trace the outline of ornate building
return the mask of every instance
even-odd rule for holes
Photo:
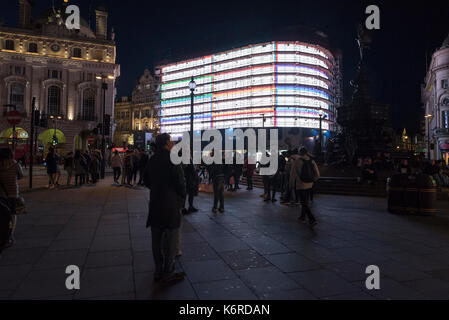
[[[116,62],[116,47],[113,31],[109,38],[107,20],[108,14],[105,8],[99,7],[95,10],[96,20],[96,32],[92,31],[86,21],[81,18],[79,30],[69,30],[65,25],[67,0],[62,0],[59,8],[53,7],[34,18],[32,12],[34,0],[19,0],[19,27],[0,27],[0,105],[2,109],[0,116],[0,145],[11,145],[13,136],[12,128],[5,119],[6,113],[14,108],[21,113],[23,118],[17,129],[18,139],[16,150],[24,152],[28,146],[31,121],[32,99],[35,98],[35,108],[41,111],[41,119],[49,119],[47,128],[38,127],[37,138],[41,152],[45,152],[48,147],[53,144],[61,154],[74,149],[85,149],[98,138],[94,129],[103,121],[103,93],[105,100],[105,113],[113,118],[114,102],[116,93],[115,80],[120,74],[120,67]],[[57,143],[52,139],[56,136]]]
[[[433,54],[429,69],[425,78],[422,90],[422,99],[425,109],[425,120],[426,128],[425,133],[428,146],[428,155],[431,159],[444,160],[448,163],[449,159],[449,35],[443,43],[442,47]]]
[[[159,104],[159,92],[158,90],[159,80],[156,75],[152,75],[148,69],[145,69],[143,74],[137,82],[130,99],[127,97],[122,97],[121,100],[116,102],[115,107],[115,119],[116,129],[114,137],[114,144],[120,146],[135,145],[134,141],[135,135],[141,134],[147,132],[154,134],[159,131],[159,122],[156,108]]]

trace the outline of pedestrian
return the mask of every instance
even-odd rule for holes
[[[141,152],[139,164],[139,185],[144,185],[143,182],[144,172],[149,158],[145,151],[142,148]]]
[[[70,185],[73,172],[73,168],[74,164],[73,163],[74,161],[73,156],[73,152],[69,152],[64,160],[64,169],[67,173],[67,183],[68,187]]]
[[[191,163],[184,165],[184,172],[186,184],[186,191],[188,203],[189,206],[187,210],[184,204],[183,213],[185,214],[198,212],[198,208],[197,210],[193,205],[194,197],[198,195],[199,182],[199,178],[194,165]]]
[[[85,180],[84,178],[86,162],[80,150],[76,150],[75,153],[73,161],[73,169],[75,173],[75,184],[77,187],[79,182],[79,186],[82,186]]]
[[[128,186],[132,186],[131,181],[132,181],[133,171],[132,165],[133,163],[131,153],[133,153],[129,150],[127,150],[124,159],[124,172],[126,172],[126,183],[124,183]]]
[[[245,161],[243,169],[244,176],[246,176],[247,180],[247,190],[253,190],[253,179],[255,167],[255,164],[251,163],[249,163],[248,156],[247,156],[245,160]]]
[[[82,177],[83,177],[83,183],[87,183],[86,184],[90,183],[89,176],[89,171],[91,159],[91,157],[87,151],[84,151],[83,155],[85,167],[84,165],[84,173]]]
[[[132,176],[133,184],[136,185],[137,175],[138,171],[139,173],[140,163],[140,154],[138,150],[139,149],[135,149],[131,157],[132,163]]]
[[[317,224],[316,219],[312,213],[309,205],[310,197],[310,193],[313,186],[314,182],[318,180],[320,176],[319,169],[306,148],[302,147],[299,151],[299,158],[295,160],[295,162],[291,168],[290,179],[290,185],[294,185],[296,182],[296,188],[299,192],[299,196],[301,205],[301,213],[299,217],[300,222],[305,223],[307,215],[310,227],[313,227]]]
[[[171,139],[169,134],[164,133],[156,137],[156,146],[157,150],[154,156],[150,158],[144,174],[144,185],[150,189],[149,213],[146,227],[151,227],[152,245],[152,249],[155,266],[154,282],[169,282],[184,279],[185,273],[181,272],[175,272],[175,259],[177,252],[177,244],[179,240],[179,230],[181,223],[181,210],[186,193],[184,174],[181,165],[174,165],[170,159],[170,152],[174,144]]]
[[[218,203],[220,204],[218,211],[224,212],[224,193],[225,173],[225,169],[226,165],[224,163],[225,157],[223,153],[222,159],[222,163],[218,164],[214,163],[210,165],[208,169],[210,178],[211,177],[213,185],[214,199],[212,211],[216,214]],[[211,156],[213,158],[213,152]]]
[[[100,163],[100,156],[101,158],[99,151],[96,151],[92,153],[89,169],[89,171],[91,175],[92,184],[96,184],[97,181],[99,177]]]
[[[54,189],[55,187],[55,179],[57,171],[57,162],[56,155],[55,151],[53,147],[50,147],[47,155],[45,161],[46,161],[47,173],[49,180],[48,188],[50,189]]]
[[[114,153],[114,154],[111,159],[111,166],[113,169],[113,178],[115,183],[118,184],[119,184],[119,180],[121,173],[122,164],[122,160],[120,155],[118,151],[116,150]]]
[[[23,198],[20,197],[19,192],[18,179],[24,178],[22,168],[19,163],[13,159],[13,154],[10,148],[2,148],[0,151],[0,253],[4,249],[13,245],[14,243],[14,230],[17,223],[17,215],[24,205]]]

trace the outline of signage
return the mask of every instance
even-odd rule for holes
[[[8,122],[12,125],[17,125],[21,122],[22,118],[22,117],[21,113],[16,110],[14,110],[9,112],[8,112],[6,116]]]

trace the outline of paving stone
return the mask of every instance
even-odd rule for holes
[[[322,298],[340,294],[342,294],[361,291],[359,287],[354,286],[350,283],[342,278],[338,276],[334,273],[326,270],[315,270],[311,271],[292,273],[288,275],[293,279],[302,287],[309,291],[315,296]]]
[[[94,239],[90,249],[91,252],[102,251],[106,251],[125,250],[131,247],[129,236],[119,235],[113,236],[96,236]]]
[[[311,294],[311,293],[306,290],[302,289],[294,289],[296,290],[276,291],[265,293],[258,294],[259,298],[263,300],[314,300],[318,299]]]
[[[236,251],[220,252],[220,255],[227,264],[234,270],[239,270],[253,268],[262,268],[272,266],[272,264],[262,256],[254,250],[240,250]]]
[[[250,289],[239,279],[233,279],[227,280],[213,281],[193,284],[194,289],[197,293],[200,300],[257,300],[257,296],[252,293]]]
[[[151,237],[140,237],[138,238],[132,238],[131,240],[132,250],[135,251],[147,251],[152,249],[152,246]]]
[[[94,268],[110,266],[131,265],[133,259],[130,250],[114,250],[116,251],[92,252],[87,255],[87,259],[85,264],[86,268]]]
[[[88,238],[76,238],[74,239],[60,239],[54,240],[51,244],[48,249],[48,251],[65,251],[72,250],[89,249],[92,240]]]
[[[245,284],[251,288],[251,290],[259,294],[264,293],[276,291],[287,290],[300,289],[297,283],[276,268],[274,267],[269,267],[267,268],[255,268],[243,270],[237,270],[236,272],[241,279]]]
[[[381,277],[380,282],[380,289],[375,289],[369,290],[366,288],[365,281],[352,284],[359,286],[364,292],[377,298],[383,300],[419,300],[428,299],[422,294],[408,286],[386,277]]]
[[[153,300],[197,300],[198,297],[190,282],[186,279],[175,283],[171,283],[168,285],[154,285],[151,296]]]
[[[29,249],[18,249],[13,247],[8,250],[3,251],[0,260],[0,266],[5,265],[25,265],[32,264],[36,263],[47,249],[46,247],[35,248]]]
[[[95,297],[126,293],[134,291],[134,287],[132,267],[130,266],[116,266],[112,267],[108,267],[85,269],[81,276],[80,283],[80,290],[76,291],[75,298],[78,299],[93,298]]]
[[[246,240],[246,241],[248,245],[261,254],[264,255],[279,253],[287,253],[293,251],[280,243],[267,236],[262,236],[264,237],[250,238]]]
[[[366,265],[375,264],[375,262],[390,260],[387,254],[381,254],[370,251],[366,249],[356,247],[344,248],[336,249],[332,252],[347,259],[353,261]],[[394,255],[395,253],[390,254]]]
[[[96,232],[96,236],[103,236],[122,235],[129,235],[130,233],[129,227],[127,224],[123,225],[117,225],[113,224],[115,225],[101,225],[97,228]]]
[[[442,299],[446,300],[449,299],[449,282],[443,280],[437,279],[420,279],[416,280],[404,282],[404,286],[405,285],[425,295],[427,299]]]
[[[54,238],[42,237],[32,237],[28,238],[24,238],[16,239],[16,243],[14,245],[14,249],[27,249],[45,247],[49,247],[52,242]]]
[[[97,229],[93,228],[69,228],[65,227],[58,235],[55,240],[70,239],[92,239]]]
[[[154,271],[155,269],[154,261],[152,251],[142,251],[138,252],[134,252],[133,255],[133,264],[134,272],[147,272]]]
[[[183,262],[193,261],[210,260],[220,259],[216,252],[207,244],[203,243],[186,244],[181,242],[180,244],[180,248],[182,252],[182,257],[180,257],[180,261]]]
[[[235,273],[221,260],[207,260],[205,261],[190,261],[181,263],[185,272],[186,272],[187,276],[192,283],[204,282],[209,281],[231,279],[236,278]]]
[[[37,270],[32,270],[20,284],[20,285],[14,293],[12,297],[14,299],[32,299],[47,298],[71,294],[72,292],[66,288],[65,282],[68,275],[65,272],[65,267],[63,268],[57,268]]]
[[[287,253],[285,254],[266,255],[265,258],[280,269],[281,271],[286,272],[304,271],[309,270],[320,269],[321,267],[320,265],[305,257],[294,253]]]
[[[17,289],[21,282],[26,278],[27,274],[31,271],[32,265],[18,265],[13,267],[7,266],[0,266],[0,286],[1,290],[13,290]]]
[[[249,249],[249,246],[243,241],[234,236],[228,236],[224,237],[208,237],[206,240],[209,244],[215,251],[220,252],[238,250],[242,250]]]
[[[323,265],[326,269],[331,271],[335,273],[339,276],[351,282],[365,280],[368,276],[365,272],[367,266],[362,264],[351,261],[343,261],[345,262],[340,262],[328,263]]]
[[[70,265],[83,266],[85,262],[87,254],[87,250],[86,249],[82,250],[58,251],[48,251],[42,256],[38,262],[32,269],[43,269],[60,268],[64,268]]]

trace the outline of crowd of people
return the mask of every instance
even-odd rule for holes
[[[224,203],[224,194],[226,187],[231,193],[239,189],[239,181],[242,175],[246,176],[248,183],[248,190],[252,190],[252,180],[256,167],[245,157],[244,164],[225,164],[225,154],[222,154],[222,162],[196,168],[193,164],[181,165],[174,165],[170,159],[170,152],[174,144],[169,134],[162,134],[156,137],[156,152],[149,160],[144,172],[144,185],[150,189],[149,213],[146,226],[151,228],[152,240],[152,251],[156,269],[154,278],[155,282],[169,282],[184,279],[185,273],[175,271],[175,259],[182,254],[179,249],[179,232],[181,225],[181,215],[198,211],[193,205],[194,196],[198,193],[198,186],[200,177],[204,180],[210,181],[213,186],[213,199],[212,212],[225,212]],[[320,175],[317,165],[306,148],[302,147],[291,152],[285,153],[279,156],[278,170],[272,176],[264,176],[264,192],[263,197],[265,201],[275,201],[275,192],[281,191],[283,204],[295,198],[302,205],[298,220],[303,223],[308,222],[311,228],[317,224],[316,219],[312,213],[309,204],[313,195],[312,191],[313,185]],[[186,210],[186,200],[189,204]],[[269,165],[264,163],[261,167]]]

